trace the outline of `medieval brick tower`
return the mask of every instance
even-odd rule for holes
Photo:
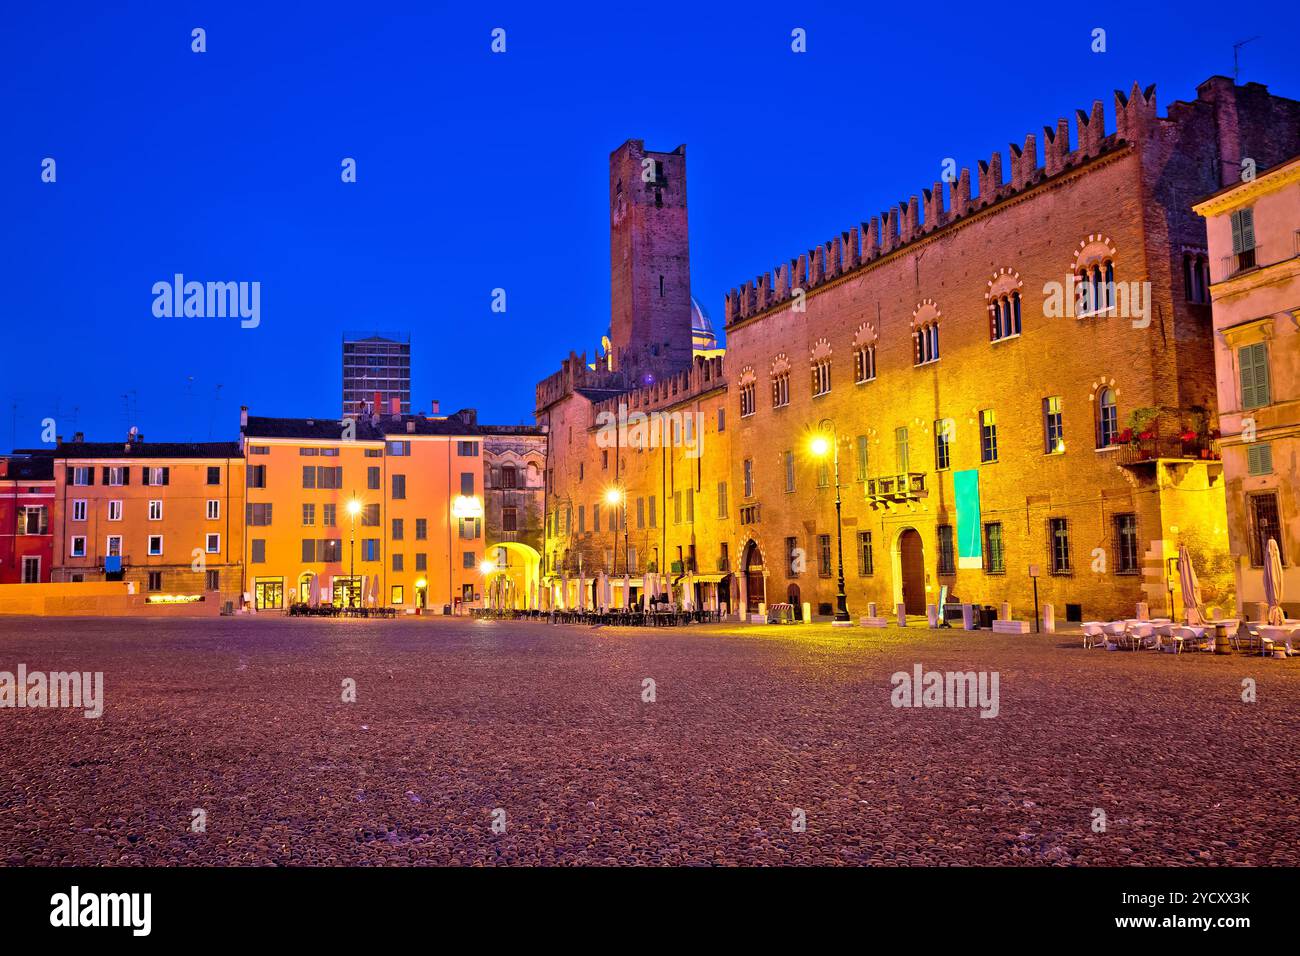
[[[611,153],[609,186],[611,225],[611,353],[613,369],[658,377],[689,367],[692,357],[692,323],[687,209],[685,145],[670,152],[647,151],[641,140],[630,140]]]

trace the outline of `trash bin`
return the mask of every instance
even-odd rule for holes
[[[443,604],[443,614],[448,617],[451,613],[451,604]]]
[[[987,605],[978,609],[978,615],[979,627],[985,629],[992,629],[997,614],[996,610],[993,606]]]

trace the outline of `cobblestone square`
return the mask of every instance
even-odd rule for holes
[[[833,629],[827,625],[626,630],[430,618],[381,622],[263,618],[180,621],[8,618],[0,622],[0,670],[104,672],[104,716],[87,720],[79,710],[0,709],[0,863],[15,865],[521,864],[1150,865],[1296,864],[1300,762],[1296,754],[1300,661],[1084,650],[1077,635],[1005,636],[957,631]],[[987,720],[975,709],[893,707],[891,674],[923,670],[998,672],[999,714]],[[1256,702],[1242,701],[1245,678],[1255,680]],[[204,812],[206,832],[191,831],[196,809]],[[342,700],[348,679],[355,681],[356,703]]]

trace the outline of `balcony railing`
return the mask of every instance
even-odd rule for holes
[[[925,472],[908,472],[900,474],[866,479],[866,496],[874,502],[904,501],[917,500],[928,496],[928,491]]]
[[[1141,438],[1120,446],[1115,463],[1122,465],[1132,465],[1164,459],[1193,460],[1215,460],[1219,458],[1219,452],[1208,438],[1201,436],[1185,439],[1180,436],[1165,437],[1158,436],[1150,438]]]
[[[1225,280],[1240,273],[1256,267],[1260,258],[1260,251],[1262,247],[1257,245],[1248,249],[1222,257],[1223,271],[1222,275]]]

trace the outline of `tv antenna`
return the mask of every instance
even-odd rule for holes
[[[1259,36],[1255,36],[1238,42],[1233,45],[1234,61],[1234,84],[1239,78],[1239,52],[1242,47],[1249,43],[1262,38]]]

